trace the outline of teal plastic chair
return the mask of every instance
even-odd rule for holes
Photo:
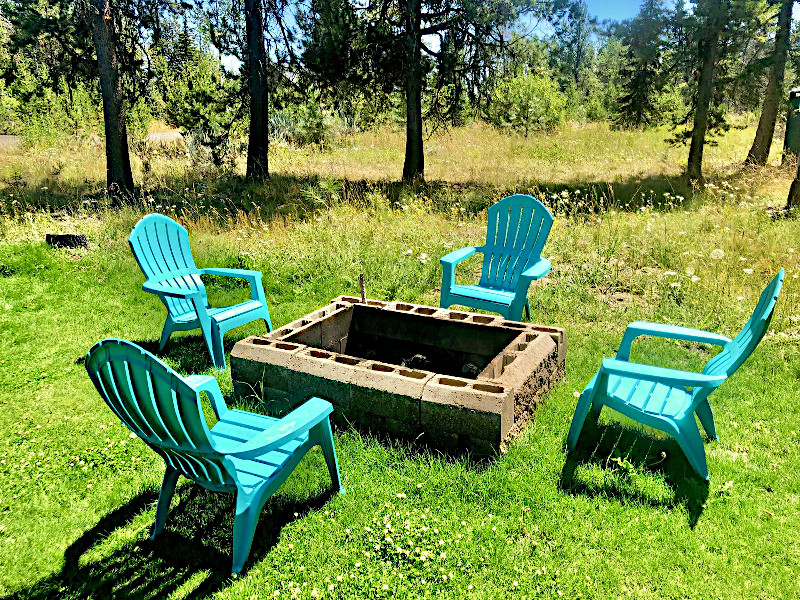
[[[236,269],[212,268],[198,269],[193,259],[187,230],[171,218],[158,214],[149,214],[142,218],[134,227],[129,237],[129,243],[135,258],[146,278],[142,290],[158,295],[168,311],[160,340],[160,351],[164,348],[172,332],[201,329],[215,367],[220,370],[225,369],[223,338],[225,332],[258,319],[265,320],[268,332],[272,330],[271,320],[262,284],[262,274],[256,271]],[[232,306],[211,307],[200,275],[212,275],[245,279],[250,283],[250,300]]]
[[[321,445],[334,488],[343,494],[329,418],[333,406],[327,401],[314,397],[283,418],[279,419],[227,407],[215,377],[196,375],[184,377],[176,373],[157,358],[133,343],[118,339],[105,339],[94,345],[86,356],[86,369],[97,390],[121,422],[165,460],[166,468],[157,507],[151,540],[163,530],[178,477],[182,475],[213,491],[235,492],[236,496],[236,512],[233,531],[233,556],[232,573],[240,572],[249,554],[258,518],[263,506],[313,446]],[[209,429],[201,404],[201,392],[206,392],[218,421]]]
[[[585,421],[590,412],[597,418],[603,406],[607,406],[640,423],[668,433],[676,440],[694,470],[703,478],[709,479],[704,446],[695,417],[695,413],[710,439],[718,440],[712,411],[708,402],[708,395],[733,374],[752,352],[766,333],[784,280],[784,272],[782,268],[765,288],[753,313],[740,333],[732,340],[723,335],[685,327],[643,322],[632,322],[626,330],[616,357],[604,359],[601,367],[581,394],[572,421],[567,440],[569,449],[575,449]],[[634,339],[643,335],[720,345],[723,349],[709,361],[701,373],[697,373],[630,362],[630,348]]]
[[[443,271],[440,302],[441,308],[448,308],[455,304],[496,312],[511,320],[520,320],[524,308],[529,319],[530,311],[527,295],[531,282],[544,276],[551,270],[551,262],[540,255],[553,223],[553,216],[543,204],[531,196],[518,194],[504,198],[489,208],[487,212],[488,219],[486,241],[482,247],[466,247],[453,251],[440,259]],[[455,265],[476,253],[483,253],[482,275],[478,285],[455,285]]]

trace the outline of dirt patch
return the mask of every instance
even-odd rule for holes
[[[0,135],[0,150],[11,149],[16,149],[22,146],[22,139],[20,136],[12,135]]]

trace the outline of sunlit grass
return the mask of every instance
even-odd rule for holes
[[[696,198],[666,185],[684,158],[658,145],[653,134],[623,134],[590,128],[540,140],[504,139],[488,128],[453,132],[430,142],[454,145],[496,139],[483,153],[454,157],[446,185],[400,188],[379,180],[393,177],[397,139],[382,133],[364,133],[347,143],[373,142],[375,154],[351,160],[343,148],[321,154],[274,149],[274,182],[262,188],[223,177],[198,176],[183,160],[159,158],[140,205],[109,211],[102,196],[103,168],[76,150],[61,153],[62,171],[52,174],[53,154],[23,151],[0,163],[0,334],[0,591],[0,596],[26,598],[137,597],[141,598],[588,597],[792,598],[799,584],[800,408],[796,400],[800,337],[800,221],[772,215],[785,199],[771,173],[786,177],[788,171],[737,172],[730,167],[740,149],[727,138],[709,156],[712,187]],[[111,335],[153,345],[164,321],[157,298],[140,292],[142,278],[126,244],[131,226],[148,210],[171,213],[188,227],[197,264],[260,269],[275,326],[289,322],[342,293],[358,293],[358,274],[364,272],[370,297],[438,304],[439,257],[455,247],[481,242],[486,227],[482,209],[505,192],[534,190],[558,214],[544,253],[553,259],[553,271],[530,291],[534,320],[568,329],[567,379],[549,394],[533,422],[505,455],[484,466],[345,430],[335,435],[347,496],[327,497],[329,482],[320,454],[312,452],[264,510],[246,573],[235,581],[228,578],[234,505],[230,497],[183,485],[162,539],[147,543],[163,462],[119,425],[92,387],[79,361],[94,341]],[[695,477],[673,442],[609,413],[569,456],[563,446],[576,397],[605,356],[613,356],[628,321],[643,319],[691,325],[733,335],[743,325],[765,283],[782,266],[788,276],[770,332],[754,355],[711,399],[721,440],[706,446],[712,480],[708,489]],[[231,394],[230,372],[215,373],[198,331],[177,335],[162,355],[176,370],[218,374],[225,394]],[[699,369],[712,352],[694,344],[642,340],[634,346],[633,359]],[[521,185],[494,149],[519,144],[522,170],[553,169],[539,188],[531,176]],[[88,233],[89,250],[52,250],[43,243],[44,233],[57,230]],[[587,184],[623,176],[628,167],[634,170],[629,198],[603,196]],[[214,279],[209,285],[212,302],[232,302],[247,292]],[[263,332],[263,324],[251,324],[226,335],[226,351],[243,336]],[[459,278],[476,277],[480,265],[474,261],[459,267]],[[341,182],[333,164],[368,182]],[[605,153],[600,136],[630,148]],[[582,152],[566,143],[566,134],[585,137]],[[668,162],[648,161],[645,152],[667,152]],[[282,162],[281,152],[296,153],[294,167]],[[41,207],[68,201],[68,210],[31,209]],[[611,163],[593,166],[590,149]],[[441,167],[433,153],[428,178]],[[586,180],[568,179],[585,167]]]

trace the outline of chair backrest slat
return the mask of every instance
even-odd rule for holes
[[[187,230],[171,218],[159,214],[149,214],[144,217],[134,226],[129,237],[129,243],[135,258],[146,278],[165,283],[183,290],[194,291],[199,290],[205,298],[205,289],[192,255]],[[191,301],[183,299],[167,297],[163,300],[173,317],[194,311]]]
[[[233,481],[223,464],[223,457],[214,448],[197,393],[176,373],[151,354],[125,340],[108,339],[97,343],[87,355],[86,368],[98,391],[112,410],[127,426],[160,454],[172,466],[199,483],[216,487],[229,485]]]
[[[504,198],[487,210],[487,232],[480,285],[509,291],[515,289],[520,276],[524,270],[540,259],[540,254],[553,223],[553,216],[542,203],[528,195],[518,194]]]
[[[729,376],[738,369],[754,350],[765,335],[771,321],[780,291],[786,274],[782,268],[764,289],[752,314],[740,332],[731,342],[727,343],[721,352],[708,361],[702,373],[710,375],[724,375]]]

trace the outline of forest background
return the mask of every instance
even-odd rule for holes
[[[242,168],[248,180],[263,181],[269,177],[268,144],[328,148],[349,133],[387,126],[406,129],[403,181],[412,182],[425,178],[424,140],[437,131],[479,121],[526,136],[552,131],[566,123],[608,122],[618,129],[662,128],[667,144],[688,144],[687,182],[702,186],[702,149],[734,123],[740,128],[759,121],[746,163],[765,166],[776,126],[780,129],[788,112],[788,88],[797,81],[800,55],[792,51],[800,42],[791,18],[792,1],[710,0],[677,4],[646,0],[632,20],[597,22],[583,0],[376,1],[318,0],[213,0],[205,2],[86,0],[3,0],[0,4],[0,134],[21,134],[29,144],[50,145],[66,137],[105,141],[108,189],[117,200],[138,195],[131,170],[130,151],[144,156],[147,131],[164,126],[182,131],[188,153],[214,168],[233,173]]]

